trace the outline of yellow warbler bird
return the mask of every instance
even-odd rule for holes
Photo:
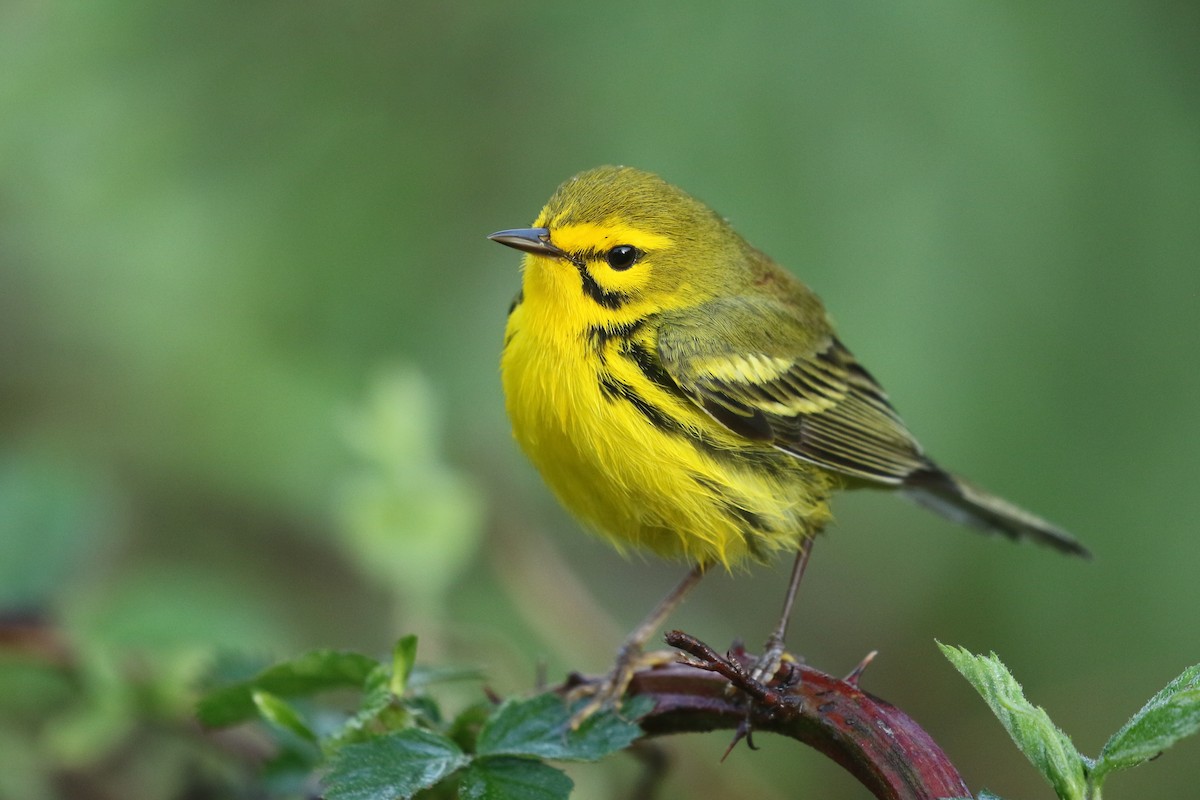
[[[600,702],[611,702],[625,690],[641,647],[707,567],[766,560],[779,549],[798,552],[781,620],[765,646],[758,675],[778,665],[793,598],[815,536],[830,518],[829,497],[838,488],[877,487],[896,491],[956,521],[1015,539],[1030,538],[1069,553],[1088,555],[1074,538],[1051,524],[944,471],[927,456],[900,419],[882,388],[839,341],[816,294],[744,239],[710,208],[653,174],[626,167],[598,167],[562,183],[530,228],[499,231],[488,238],[525,252],[522,287],[509,314],[502,358],[503,386],[515,437],[562,503],[582,521],[620,547],[635,546],[691,563],[692,571],[626,640],[613,673],[597,691]]]

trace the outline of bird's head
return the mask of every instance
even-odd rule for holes
[[[526,302],[550,304],[588,324],[611,324],[661,310],[693,306],[736,289],[749,275],[750,248],[728,224],[704,204],[655,175],[634,168],[605,166],[586,171],[561,184],[530,228],[507,230],[491,234],[490,239],[529,253],[524,263],[524,289]]]

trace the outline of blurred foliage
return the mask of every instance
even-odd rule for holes
[[[43,454],[6,452],[0,454],[0,573],[0,609],[18,609],[36,606],[67,580],[89,554],[90,539],[105,528],[105,505],[101,489],[89,484],[89,478],[66,465],[49,460]]]
[[[433,391],[423,377],[411,369],[383,375],[370,394],[366,408],[347,416],[344,425],[346,440],[361,464],[344,486],[340,509],[349,558],[368,576],[399,593],[401,605],[406,614],[441,616],[447,597],[478,548],[482,531],[482,508],[479,494],[457,471],[440,462],[437,410]]]
[[[302,751],[301,757],[274,762],[295,775],[291,785],[307,786],[329,800],[407,800],[420,793],[422,797],[489,798],[493,800],[563,800],[569,795],[574,784],[563,772],[544,761],[596,761],[624,749],[643,734],[635,721],[653,707],[653,700],[641,696],[620,708],[592,715],[577,727],[570,726],[572,716],[589,698],[570,705],[555,691],[499,703],[481,697],[462,709],[448,714],[429,687],[461,673],[415,668],[417,639],[410,635],[396,642],[390,664],[351,652],[316,651],[269,667],[248,680],[216,688],[201,700],[197,715],[207,725],[230,725],[257,716],[270,725],[279,740],[279,753]],[[358,702],[348,712],[328,703],[306,714],[291,698],[313,698],[339,686],[357,690]]]
[[[0,5],[0,600],[15,619],[47,618],[86,658],[68,674],[35,670],[21,701],[41,710],[83,704],[111,735],[61,734],[70,747],[0,717],[0,752],[45,765],[126,740],[153,718],[113,674],[175,699],[214,650],[243,652],[250,660],[317,647],[385,651],[399,630],[413,631],[448,660],[484,665],[504,692],[530,685],[536,668],[601,670],[618,637],[675,581],[682,568],[624,561],[576,530],[510,443],[495,369],[505,309],[517,288],[517,258],[482,237],[527,222],[561,179],[602,162],[651,168],[725,212],[748,238],[797,272],[825,298],[847,343],[881,381],[930,452],[954,469],[1064,525],[1098,554],[1090,566],[980,538],[876,493],[839,498],[839,522],[816,550],[791,643],[822,668],[850,667],[870,648],[884,653],[867,687],[904,707],[947,747],[969,781],[1015,798],[1041,789],[985,714],[973,714],[930,646],[933,637],[1003,652],[1032,695],[1052,699],[1054,718],[1089,751],[1142,700],[1143,682],[1160,685],[1196,657],[1200,442],[1197,301],[1200,297],[1200,55],[1196,6],[1123,2],[996,5],[821,3],[747,6],[700,2],[687,10],[624,0],[601,7],[525,0],[518,4],[213,2],[52,4],[15,0]],[[740,754],[716,770],[722,744],[700,738],[676,745],[669,795],[738,793],[771,799],[804,785],[829,798],[862,796],[856,785],[819,759]],[[709,578],[673,623],[714,640],[764,636],[785,577],[783,569]],[[1120,779],[1130,796],[1186,796],[1195,786],[1195,743]],[[114,761],[122,796],[175,797],[156,761]],[[575,794],[603,798],[620,778],[597,769]],[[805,607],[839,623],[806,625]],[[45,782],[47,796],[85,796]]]
[[[32,618],[9,618],[0,623],[0,797],[27,800],[50,800],[67,797],[78,800],[130,797],[251,797],[258,775],[259,754],[226,752],[218,742],[201,734],[193,720],[193,701],[202,663],[193,658],[138,658],[92,641],[86,647],[64,641],[53,629]]]

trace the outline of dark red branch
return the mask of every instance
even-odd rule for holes
[[[690,654],[689,663],[651,667],[638,672],[630,688],[631,694],[654,697],[657,706],[640,722],[650,736],[724,729],[738,731],[738,739],[749,729],[789,736],[818,750],[850,772],[880,800],[926,800],[972,796],[952,763],[926,732],[901,710],[857,688],[857,678],[864,664],[846,679],[837,679],[809,667],[786,661],[769,686],[749,679],[750,660],[742,650],[723,656],[687,634],[674,630],[666,635],[668,643]],[[731,683],[741,691],[728,695],[727,688]]]

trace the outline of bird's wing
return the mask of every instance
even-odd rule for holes
[[[684,392],[716,421],[748,439],[770,443],[782,450],[836,472],[885,484],[900,484],[915,473],[934,468],[890,404],[882,388],[833,334],[823,316],[808,320],[790,306],[774,299],[733,297],[714,300],[685,315],[673,314],[664,319],[656,337],[662,366]]]

